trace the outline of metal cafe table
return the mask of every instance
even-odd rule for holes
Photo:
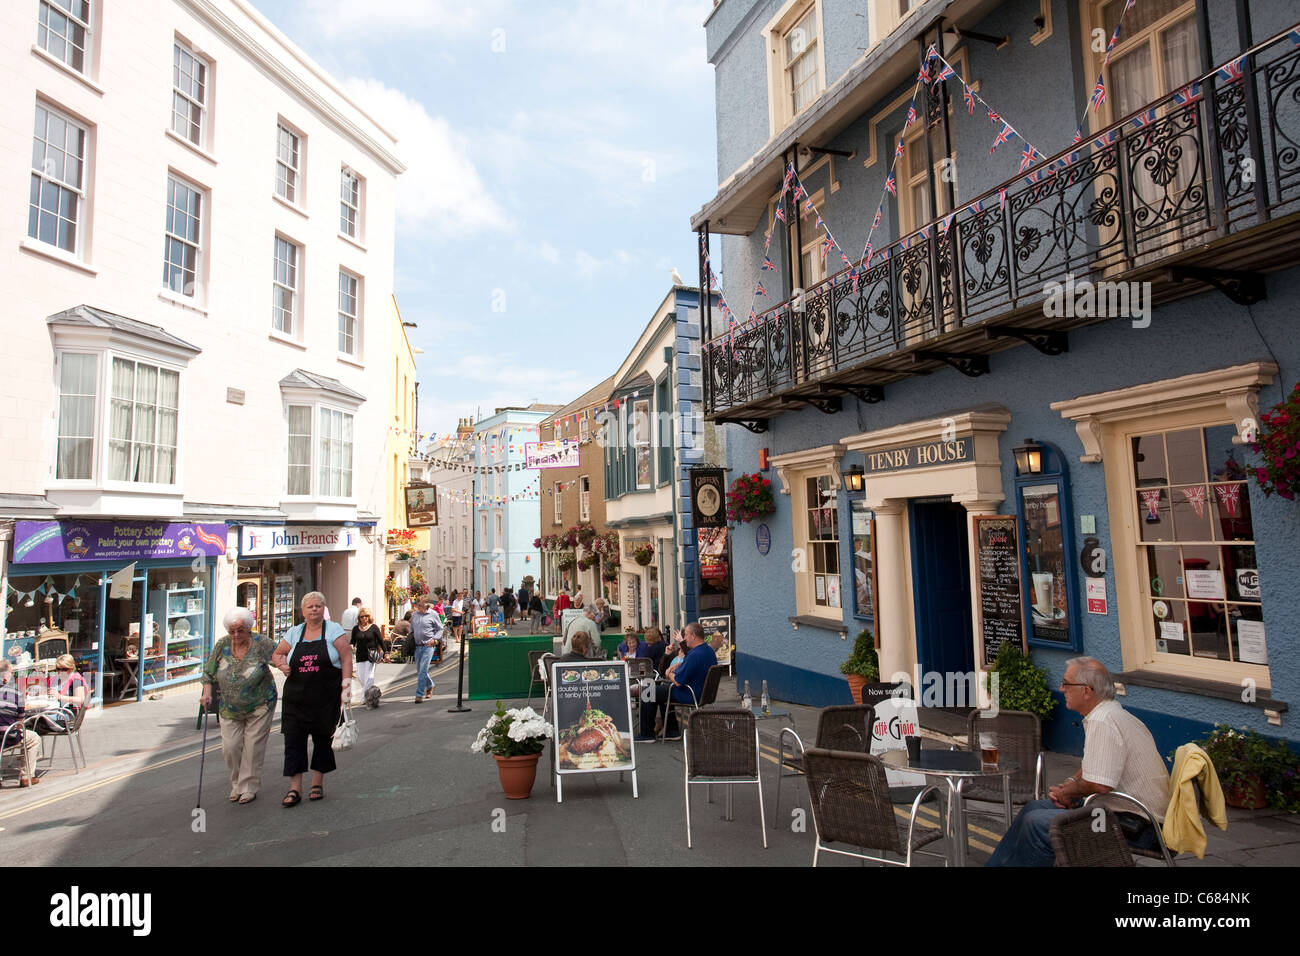
[[[888,768],[947,780],[951,811],[953,858],[953,866],[964,867],[967,861],[968,835],[962,790],[966,781],[981,777],[1001,777],[1008,802],[1010,776],[1020,768],[1017,762],[1001,761],[992,768],[983,765],[979,754],[970,751],[954,750],[922,750],[918,763],[910,763],[907,750],[891,750],[880,755],[881,760]]]

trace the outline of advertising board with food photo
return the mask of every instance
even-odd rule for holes
[[[588,661],[570,663],[554,662],[551,685],[555,718],[556,769],[559,774],[610,771],[629,771],[635,769],[627,664],[621,661]]]

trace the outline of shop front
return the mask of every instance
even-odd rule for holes
[[[22,684],[48,680],[56,656],[70,652],[100,702],[135,700],[166,687],[194,681],[213,642],[215,626],[212,597],[217,561],[227,551],[226,525],[200,522],[16,521],[7,573],[4,650]]]
[[[357,550],[362,536],[358,527],[334,525],[244,525],[239,529],[240,541],[236,597],[238,605],[248,609],[254,616],[254,632],[278,641],[290,627],[302,620],[300,608],[303,597],[313,591],[324,592],[331,617],[337,620],[350,602],[346,559]]]

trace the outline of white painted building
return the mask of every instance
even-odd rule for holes
[[[280,634],[305,590],[322,589],[336,619],[353,593],[382,594],[395,182],[402,169],[394,138],[245,0],[9,0],[0,6],[0,71],[7,80],[0,128],[0,266],[8,294],[2,321],[8,361],[0,391],[0,532],[6,581],[6,652],[20,660],[42,619],[65,633],[81,667],[112,677],[105,694],[135,696],[130,684],[175,684],[191,678],[225,611],[238,602],[254,609],[259,632]],[[113,597],[107,581],[117,571],[126,597]]]

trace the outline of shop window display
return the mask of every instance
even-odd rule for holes
[[[22,687],[35,683],[46,683],[53,672],[53,659],[62,653],[70,653],[77,661],[78,670],[92,686],[96,686],[99,643],[96,637],[100,590],[98,573],[83,574],[19,575],[9,578],[7,592],[7,606],[3,652],[14,668],[15,678]]]

